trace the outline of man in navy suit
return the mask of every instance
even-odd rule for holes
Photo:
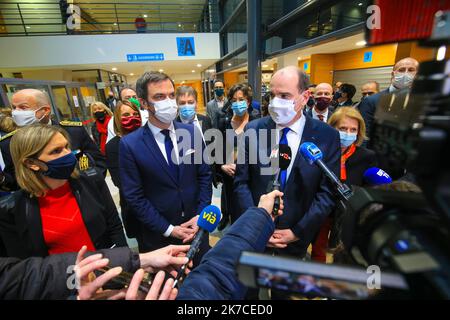
[[[268,186],[272,185],[273,175],[262,174],[262,169],[268,169],[270,163],[264,164],[259,155],[255,164],[250,164],[249,160],[252,152],[264,152],[264,156],[269,157],[273,147],[270,142],[272,133],[276,136],[275,141],[281,143],[288,144],[292,151],[292,161],[287,170],[280,172],[280,180],[281,188],[284,193],[284,214],[276,220],[276,229],[269,241],[268,246],[273,248],[274,253],[300,257],[304,256],[309,245],[314,239],[322,223],[335,206],[335,202],[332,189],[325,177],[317,166],[309,164],[300,154],[299,147],[303,142],[313,142],[321,149],[324,155],[323,160],[332,171],[339,175],[340,147],[340,140],[338,131],[323,122],[303,115],[303,109],[309,98],[307,75],[296,67],[291,66],[280,70],[274,74],[271,83],[272,100],[269,106],[269,112],[270,116],[255,120],[249,123],[246,128],[246,135],[253,129],[257,135],[256,145],[249,144],[249,139],[244,139],[245,143],[243,151],[245,156],[245,164],[238,163],[235,181],[235,189],[242,212],[258,203],[260,196],[266,193]],[[268,134],[259,136],[260,131],[268,130]]]
[[[371,126],[373,122],[377,106],[381,96],[382,95],[396,92],[403,89],[411,89],[413,81],[417,73],[419,64],[418,61],[412,58],[408,57],[397,62],[394,66],[391,75],[391,83],[390,87],[376,94],[369,96],[361,101],[358,107],[365,121],[366,127],[366,136],[370,138],[371,130]]]
[[[314,95],[314,99],[315,103],[312,108],[304,112],[307,115],[317,120],[327,123],[333,112],[334,108],[331,106],[333,94],[333,89],[331,85],[327,83],[319,83],[315,88]]]
[[[140,224],[137,237],[140,251],[145,252],[157,249],[170,244],[178,244],[191,242],[198,230],[197,223],[198,215],[204,207],[210,204],[212,195],[212,177],[210,168],[202,159],[200,164],[195,164],[194,157],[196,153],[203,153],[204,146],[201,134],[192,124],[185,124],[174,121],[177,115],[177,108],[173,81],[165,74],[157,72],[146,72],[137,82],[137,96],[145,103],[149,113],[148,124],[122,138],[120,144],[120,171],[122,183],[122,189],[127,202],[131,207]],[[204,236],[198,257],[201,257],[209,248],[208,237]],[[189,148],[180,147],[179,142],[186,139],[182,131],[188,134],[187,144]],[[199,139],[201,143],[194,143],[195,139]]]

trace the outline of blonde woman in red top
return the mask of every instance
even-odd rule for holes
[[[91,129],[94,140],[97,145],[101,151],[104,156],[105,154],[105,148],[107,139],[108,131],[108,124],[111,119],[113,115],[110,109],[106,105],[101,102],[95,102],[90,105],[91,115],[95,121]]]
[[[88,175],[79,173],[75,168],[77,160],[71,150],[68,135],[64,130],[56,126],[33,125],[20,129],[13,137],[11,143],[11,152],[16,170],[16,178],[21,190],[0,200],[0,237],[6,250],[6,255],[22,258],[68,252],[77,252],[81,246],[86,245],[88,250],[92,251],[106,248],[127,246],[121,221],[107,186],[102,177],[95,174]]]

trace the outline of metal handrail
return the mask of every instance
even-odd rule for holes
[[[209,2],[205,0],[205,3],[180,5],[175,3],[156,2],[152,3],[136,2],[122,3],[118,2],[83,2],[75,3],[81,10],[80,28],[76,30],[68,30],[66,23],[68,17],[65,12],[65,6],[61,7],[59,3],[51,2],[18,2],[0,3],[0,36],[35,35],[86,34],[97,33],[101,34],[143,32],[196,32],[201,29],[201,32],[217,32],[219,26],[210,24],[210,11],[217,13],[215,9],[211,9],[205,4]],[[144,17],[146,30],[138,30],[135,18]]]

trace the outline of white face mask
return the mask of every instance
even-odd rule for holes
[[[12,112],[12,116],[13,120],[17,125],[17,126],[21,127],[29,125],[36,123],[39,123],[46,115],[44,114],[41,118],[37,118],[36,116],[36,112],[40,110],[41,108],[34,111],[32,110],[13,110]]]
[[[274,122],[279,125],[284,125],[289,123],[297,114],[295,110],[295,100],[287,100],[276,97],[271,100],[268,110],[270,115]]]
[[[397,88],[399,89],[410,88],[414,79],[415,75],[408,72],[404,73],[395,73],[394,76],[394,81],[393,85]]]
[[[177,107],[176,100],[174,99],[167,98],[166,100],[160,101],[154,103],[155,113],[155,117],[162,122],[168,124],[172,122],[176,118],[178,109]]]

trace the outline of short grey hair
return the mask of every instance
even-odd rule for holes
[[[19,93],[19,92],[24,94],[27,96],[31,96],[35,99],[37,107],[42,107],[46,105],[51,105],[50,99],[47,93],[43,91],[37,89],[31,88],[26,88],[28,89],[24,89],[14,92],[13,96],[14,95]]]

